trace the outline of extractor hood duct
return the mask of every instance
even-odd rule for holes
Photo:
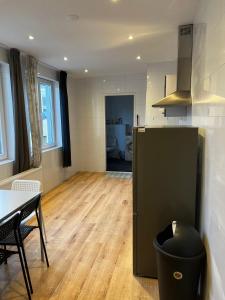
[[[179,26],[178,58],[177,79],[177,91],[166,97],[161,100],[152,106],[154,107],[162,107],[183,106],[187,106],[192,105],[191,88],[192,61],[193,39],[193,24],[188,24],[190,25],[185,25]]]

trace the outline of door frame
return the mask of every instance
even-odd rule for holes
[[[113,93],[106,93],[102,96],[104,96],[104,119],[103,117],[104,123],[104,130],[105,134],[104,135],[104,153],[105,157],[104,162],[105,160],[105,164],[104,169],[106,173],[107,171],[107,161],[106,140],[107,133],[106,130],[106,97],[111,96],[133,96],[133,126],[135,126],[137,112],[136,107],[136,93],[128,92],[121,92],[115,93],[115,92]]]

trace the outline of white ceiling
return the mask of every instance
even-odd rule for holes
[[[139,72],[145,71],[148,63],[173,60],[177,58],[177,25],[193,22],[197,0],[118,0],[117,4],[109,0],[0,0],[0,42],[11,47],[16,47],[38,57],[41,61],[60,69],[71,72],[78,77],[89,76],[98,76]],[[72,14],[79,15],[79,21],[72,21],[67,17]],[[127,40],[130,34],[134,35],[134,41]],[[36,38],[32,41],[27,39],[30,34]],[[135,60],[137,55],[141,55],[142,61]],[[84,74],[84,68],[89,68],[89,74]],[[67,63],[63,59],[64,55],[68,57]]]

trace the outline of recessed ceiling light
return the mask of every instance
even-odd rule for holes
[[[141,56],[140,55],[136,57],[137,60],[141,60]]]
[[[29,40],[34,40],[34,37],[31,35],[28,36]]]
[[[115,3],[119,2],[119,0],[111,0],[111,2]]]
[[[104,78],[103,82],[105,83],[106,81]]]
[[[75,22],[79,20],[79,15],[75,14],[68,14],[70,15],[66,15],[68,16],[66,17],[68,21],[70,21]]]
[[[89,72],[88,69],[85,69],[84,72],[87,73]]]
[[[129,35],[128,39],[131,40],[135,39],[134,38],[133,35]]]
[[[66,57],[64,57],[64,61],[68,61],[68,58]]]

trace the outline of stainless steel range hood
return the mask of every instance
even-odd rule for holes
[[[179,26],[178,60],[177,77],[177,91],[166,97],[161,100],[152,106],[155,107],[162,107],[185,106],[189,106],[192,104],[191,89],[192,60],[193,40],[193,24],[188,24],[190,25],[185,25]]]

